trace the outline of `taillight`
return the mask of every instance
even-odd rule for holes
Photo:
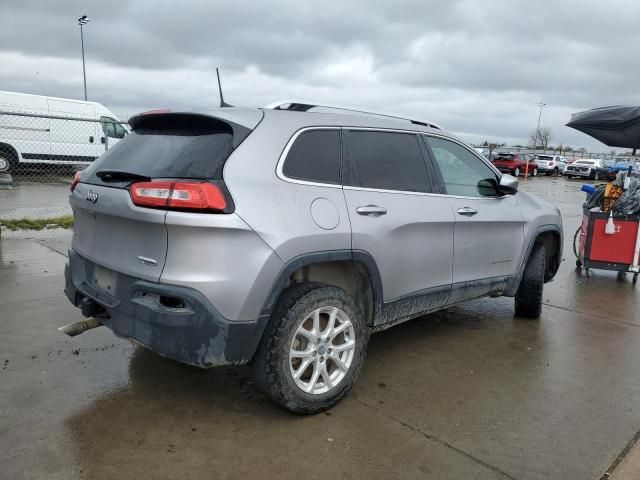
[[[80,181],[81,179],[81,175],[82,171],[77,171],[74,176],[72,182],[70,186],[70,190],[73,192],[77,185]]]
[[[130,192],[133,203],[138,206],[157,208],[200,211],[222,212],[226,210],[228,206],[224,192],[219,186],[209,182],[169,181],[152,181],[150,182],[138,182],[131,185]]]

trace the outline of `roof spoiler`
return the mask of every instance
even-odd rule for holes
[[[169,134],[184,135],[202,135],[211,134],[219,132],[227,132],[233,134],[233,147],[235,148],[251,133],[252,129],[243,126],[229,120],[211,115],[189,112],[176,112],[169,109],[159,109],[141,113],[130,118],[128,122],[133,132],[139,132],[146,129],[157,131],[165,131]]]

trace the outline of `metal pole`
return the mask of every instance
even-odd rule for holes
[[[539,110],[539,115],[536,132],[536,144],[539,137],[540,128],[541,116],[542,110],[545,105],[547,105],[542,102],[540,102],[539,105],[540,109]],[[534,150],[536,146],[534,143]]]
[[[82,58],[83,71],[84,89],[84,100],[87,101],[87,94],[86,79],[85,58],[84,48],[83,35],[83,25],[84,24],[80,23],[81,38]]]

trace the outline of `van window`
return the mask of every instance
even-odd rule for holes
[[[345,130],[343,138],[344,146],[344,163],[343,184],[350,186],[379,189],[418,192],[430,192],[430,184],[424,157],[415,134],[378,131]]]
[[[289,178],[320,183],[340,184],[340,133],[338,129],[328,130],[313,130],[303,131],[295,140],[288,153],[283,168],[283,174]]]
[[[112,138],[116,138],[121,139],[126,135],[126,131],[122,125],[113,118],[102,116],[100,119],[102,126],[104,132],[107,137]]]

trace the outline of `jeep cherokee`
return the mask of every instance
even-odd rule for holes
[[[562,226],[558,210],[547,202],[517,190],[518,180],[502,173],[471,147],[432,124],[373,114],[291,103],[271,108],[224,108],[195,111],[158,111],[133,117],[129,122],[133,132],[75,177],[69,197],[76,223],[66,271],[66,296],[91,320],[74,333],[101,324],[165,357],[203,368],[229,364],[251,364],[258,382],[275,402],[295,413],[315,413],[331,407],[349,391],[363,365],[369,334],[399,323],[474,298],[499,295],[515,297],[515,315],[534,318],[540,316],[543,285],[554,277],[562,255]]]

